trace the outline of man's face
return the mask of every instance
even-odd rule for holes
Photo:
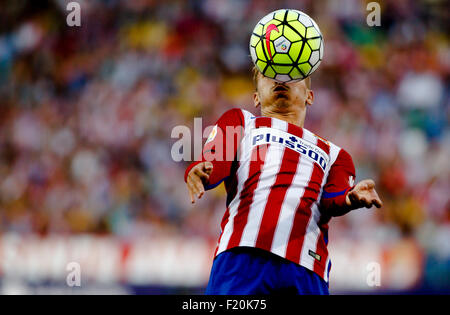
[[[260,106],[264,107],[269,106],[275,106],[281,109],[293,106],[306,107],[306,105],[311,105],[313,101],[313,92],[308,87],[305,80],[292,83],[280,83],[264,76],[260,72],[257,75],[257,90],[254,95],[255,107]]]

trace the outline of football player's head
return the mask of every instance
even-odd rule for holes
[[[277,110],[303,109],[312,104],[314,99],[314,94],[311,88],[311,80],[309,76],[303,80],[289,83],[281,83],[264,76],[254,66],[253,71],[253,79],[255,87],[254,98],[254,103],[255,107],[261,106],[262,111],[266,108],[279,109]]]

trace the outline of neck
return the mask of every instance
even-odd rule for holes
[[[276,118],[298,126],[303,128],[306,114],[306,108],[300,108],[281,110],[278,108],[269,107],[269,108],[263,107],[261,111],[262,116]]]

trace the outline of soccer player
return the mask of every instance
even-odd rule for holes
[[[204,146],[201,158],[188,166],[184,174],[192,204],[203,195],[206,190],[214,188],[223,181],[227,192],[226,210],[221,223],[221,232],[216,250],[206,294],[278,294],[283,293],[306,294],[329,294],[328,285],[331,262],[327,251],[328,235],[328,223],[332,217],[340,216],[359,208],[381,207],[382,203],[375,189],[374,180],[366,179],[354,185],[355,171],[352,159],[347,151],[303,128],[307,107],[313,104],[314,96],[309,78],[293,83],[279,83],[264,76],[254,68],[253,80],[255,84],[254,105],[261,108],[261,116],[256,117],[246,110],[234,108],[224,113],[218,120]]]

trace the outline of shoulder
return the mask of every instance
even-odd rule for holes
[[[316,138],[318,142],[322,142],[324,144],[328,146],[331,165],[332,165],[337,161],[339,165],[340,164],[345,164],[349,163],[353,164],[352,158],[348,151],[344,149],[332,142],[308,130],[306,130],[310,133]]]
[[[353,165],[353,161],[351,156],[349,152],[343,148],[329,141],[330,145],[330,155],[332,163],[332,164],[345,165]]]
[[[308,134],[310,138],[312,138],[311,137],[316,139],[317,143],[320,147],[328,147],[327,150],[328,152],[329,150],[329,155],[337,154],[341,148],[335,144],[328,140],[305,128],[302,129],[305,131],[303,132]]]
[[[355,172],[355,168],[353,160],[349,152],[348,151],[329,141],[322,138],[323,140],[327,141],[329,146],[330,168],[336,174],[340,174],[343,172],[350,174],[354,177]]]
[[[251,119],[255,117],[252,113],[246,110],[239,108],[232,108],[223,113],[219,120],[220,121],[221,121],[227,125],[232,125],[236,126],[239,125],[243,127],[244,127],[248,124]]]
[[[353,169],[354,172],[354,165],[353,160],[349,152],[348,151],[333,144],[334,148],[335,147],[332,165]]]

